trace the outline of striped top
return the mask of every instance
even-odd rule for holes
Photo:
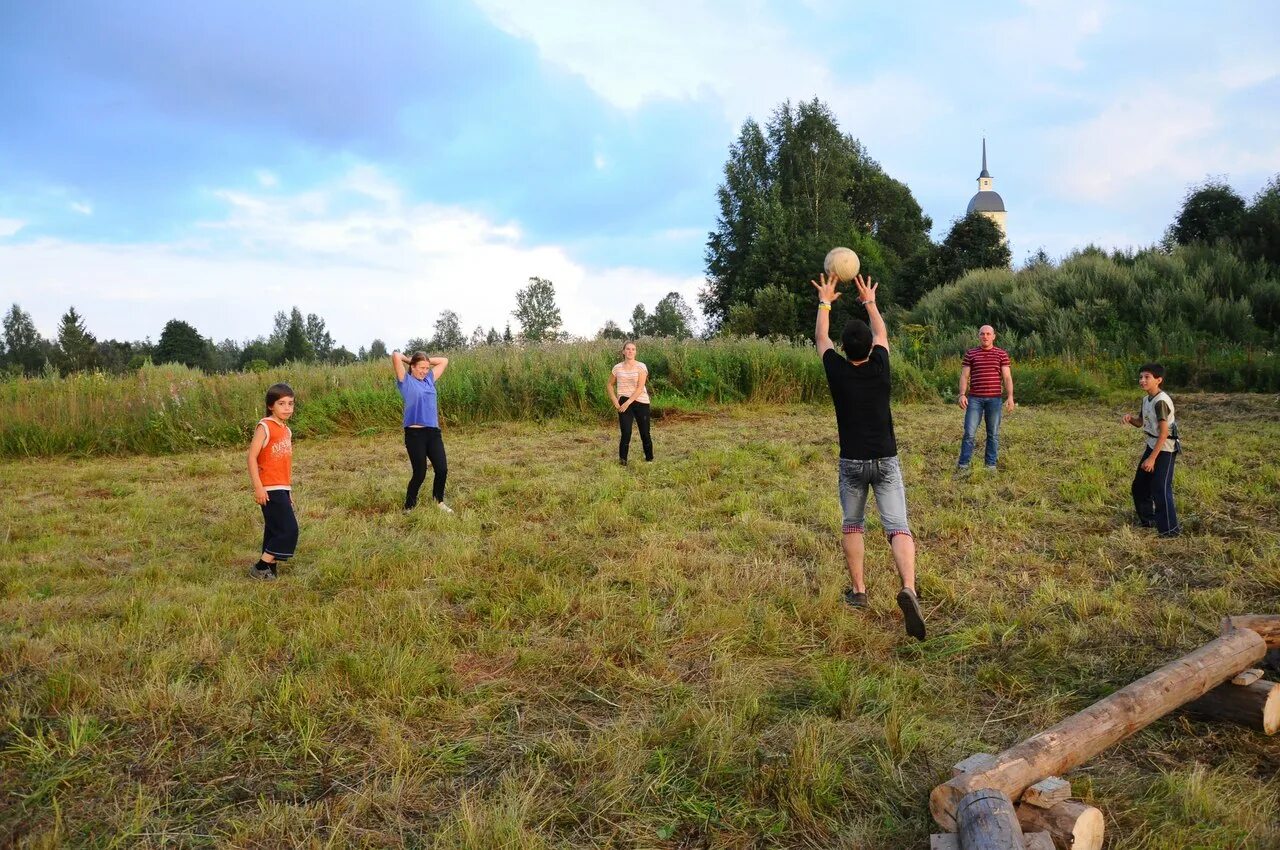
[[[647,375],[647,368],[643,362],[636,361],[629,366],[625,360],[613,366],[612,372],[616,379],[618,397],[630,398],[639,384],[641,373]],[[646,386],[634,400],[635,402],[648,404],[650,400]]]
[[[1006,351],[994,346],[988,350],[978,346],[970,349],[963,355],[962,366],[970,369],[968,395],[979,397],[1000,397],[1002,392],[1001,368],[1010,366],[1011,361]]]
[[[291,429],[270,417],[266,417],[257,424],[266,429],[267,439],[260,451],[257,458],[259,478],[265,490],[291,490],[291,481],[292,437]]]

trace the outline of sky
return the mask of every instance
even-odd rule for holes
[[[747,118],[764,123],[781,102],[820,98],[888,173],[909,186],[942,237],[975,192],[984,135],[996,190],[1004,197],[1015,264],[1040,248],[1057,258],[1080,246],[1139,247],[1159,241],[1189,187],[1214,176],[1251,198],[1280,168],[1280,5],[1270,0],[1225,3],[998,0],[981,4],[738,0],[471,0],[226,0],[206,4],[48,0],[0,5],[0,304],[19,303],[49,337],[72,305],[99,339],[156,339],[168,319],[183,319],[217,341],[268,335],[274,312],[294,307],[323,316],[336,341],[354,351],[378,337],[392,346],[429,334],[443,309],[457,312],[465,329],[514,326],[515,294],[533,275],[553,280],[567,331],[592,336],[608,319],[628,328],[632,309],[676,291],[696,308],[727,150]]]

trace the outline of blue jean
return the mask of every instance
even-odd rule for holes
[[[908,521],[904,482],[899,459],[894,457],[867,460],[839,459],[838,484],[843,516],[842,533],[863,533],[865,526],[865,512],[869,489],[875,491],[876,503],[884,530],[890,540],[898,534],[911,535]]]
[[[969,396],[964,421],[964,434],[958,463],[959,467],[968,467],[975,449],[976,435],[980,419],[985,416],[986,424],[985,464],[988,468],[997,465],[999,442],[999,430],[1002,413],[1002,399],[998,397],[983,397]]]
[[[1145,527],[1155,527],[1161,536],[1177,536],[1182,531],[1175,508],[1172,484],[1176,454],[1162,451],[1156,461],[1153,472],[1147,472],[1140,467],[1151,455],[1152,449],[1148,447],[1144,452],[1131,486],[1131,491],[1139,523]]]

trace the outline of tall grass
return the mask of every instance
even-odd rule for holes
[[[0,456],[86,455],[177,452],[204,446],[230,445],[247,439],[253,423],[262,416],[265,388],[279,380],[292,384],[299,402],[292,426],[298,437],[399,427],[402,407],[388,361],[337,367],[289,363],[265,372],[210,375],[178,365],[146,367],[134,374],[117,377],[94,374],[14,380],[0,384]],[[455,424],[560,418],[578,421],[600,420],[614,415],[605,386],[611,366],[621,358],[615,343],[592,342],[522,347],[490,347],[456,354],[439,386],[443,420]],[[752,340],[685,341],[647,340],[641,343],[640,357],[648,365],[656,415],[731,402],[790,403],[825,399],[827,391],[821,365],[810,346]],[[912,384],[903,382],[903,393],[913,392]]]
[[[265,389],[279,380],[292,384],[299,402],[292,426],[297,438],[397,429],[403,408],[387,361],[335,366],[290,363],[261,373],[206,374],[180,365],[148,366],[124,377],[93,374],[0,381],[0,457],[161,454],[243,443],[262,414]],[[579,422],[608,420],[614,413],[605,388],[609,370],[619,356],[616,345],[602,341],[525,347],[501,346],[456,353],[439,387],[442,416],[447,424],[560,419]],[[642,340],[640,356],[650,369],[650,389],[656,418],[732,403],[830,403],[822,366],[810,344],[734,338],[709,341]],[[1033,404],[1104,398],[1118,389],[1132,389],[1141,358],[1069,354],[1020,358],[1014,366],[1018,400]],[[896,334],[891,353],[896,401],[952,401],[956,395],[959,357],[905,331]],[[1171,389],[1280,390],[1280,359],[1268,356],[1165,357]]]

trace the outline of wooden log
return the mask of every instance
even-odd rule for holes
[[[1104,817],[1099,809],[1080,802],[1067,800],[1047,809],[1024,804],[1017,805],[1017,813],[1021,827],[1027,832],[1042,831],[1052,836],[1052,845],[1058,850],[1101,850],[1104,834]]]
[[[1268,735],[1273,735],[1280,731],[1280,683],[1261,680],[1242,687],[1231,683],[1223,684],[1186,706],[1188,711],[1199,716],[1229,721]]]
[[[1030,786],[1022,796],[1020,802],[1043,808],[1049,808],[1058,803],[1067,800],[1071,797],[1071,787],[1069,782],[1058,777],[1049,777]]]
[[[953,777],[983,769],[994,763],[996,757],[992,754],[984,753],[977,753],[966,758],[953,766]]]
[[[1055,850],[1055,844],[1049,832],[1037,832],[1035,833],[1024,833],[1024,850]],[[930,835],[930,850],[963,850],[959,842],[959,836],[955,833],[943,833]]]
[[[947,830],[955,829],[957,808],[962,797],[978,789],[997,789],[1010,798],[1019,798],[1028,786],[1048,776],[1061,775],[1180,706],[1199,697],[1260,660],[1267,651],[1265,640],[1254,630],[1238,629],[1159,669],[1046,730],[997,755],[995,763],[986,769],[957,776],[934,788],[930,800],[930,809],[937,823]]]
[[[1262,678],[1265,670],[1258,668],[1251,668],[1238,674],[1230,680],[1230,684],[1238,686],[1245,686],[1250,685]]]
[[[1263,637],[1270,649],[1280,649],[1280,615],[1268,615],[1247,614],[1225,617],[1222,622],[1222,634],[1228,634],[1232,629],[1245,628],[1254,631]]]
[[[988,788],[980,788],[967,793],[958,803],[956,817],[960,847],[964,850],[1025,850],[1022,830],[1012,802],[1004,792]]]

